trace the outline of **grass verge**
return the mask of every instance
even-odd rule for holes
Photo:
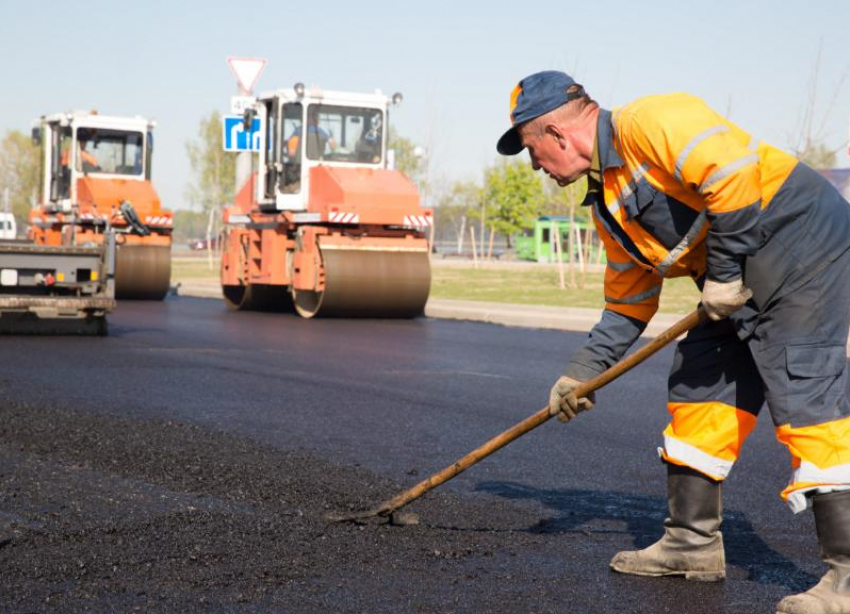
[[[477,268],[470,262],[445,262],[435,259],[433,263],[431,294],[433,298],[599,309],[603,304],[603,272],[588,272],[581,285],[581,276],[576,272],[576,287],[570,287],[570,274],[565,270],[566,290],[559,289],[559,274],[556,267],[549,265],[537,265],[530,263],[488,263]],[[693,310],[699,300],[699,293],[692,281],[686,278],[665,280],[660,302],[660,313],[685,314]],[[187,257],[175,256],[172,261],[172,283],[203,280],[208,281],[218,280],[218,260],[214,261],[211,269],[206,257]]]

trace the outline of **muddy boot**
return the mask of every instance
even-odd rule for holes
[[[622,573],[647,576],[683,575],[687,580],[708,581],[717,581],[725,579],[725,557],[721,533],[719,529],[722,519],[721,484],[689,468],[668,464],[668,497],[669,517],[664,522],[665,534],[658,542],[640,551],[623,551],[614,556],[610,564],[611,568]]]
[[[777,607],[777,614],[850,614],[850,490],[813,496],[813,505],[817,532],[822,558],[829,566],[829,570],[815,587],[804,593],[790,596],[781,600]]]

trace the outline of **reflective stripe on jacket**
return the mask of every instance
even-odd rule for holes
[[[696,280],[705,275],[720,282],[741,278],[754,290],[754,304],[761,309],[769,300],[793,290],[850,247],[850,220],[846,203],[826,180],[782,150],[756,141],[694,96],[683,94],[645,97],[614,111],[599,110],[597,145],[603,173],[602,197],[590,202],[595,223],[609,258],[605,274],[605,312],[583,348],[575,354],[566,374],[582,381],[591,378],[621,358],[657,311],[663,278],[688,275]]]
[[[688,275],[697,278],[704,273],[719,282],[741,278],[743,259],[755,253],[759,243],[758,222],[761,209],[766,207],[797,163],[796,159],[768,145],[757,143],[745,132],[716,113],[695,96],[681,94],[644,97],[611,113],[600,110],[598,144],[603,165],[604,202],[594,203],[594,217],[601,236],[610,238],[606,244],[612,264],[606,272],[605,292],[607,308],[647,323],[657,309],[661,278]],[[627,262],[635,263],[636,269],[626,267]]]

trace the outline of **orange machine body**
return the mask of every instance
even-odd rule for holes
[[[108,222],[117,230],[118,244],[157,245],[170,245],[173,225],[172,212],[162,208],[160,199],[151,182],[151,169],[154,122],[140,117],[103,116],[95,112],[76,112],[42,116],[34,133],[42,147],[42,184],[39,205],[30,212],[30,238],[39,244],[62,245],[70,238],[76,243],[99,243]],[[140,223],[146,227],[150,234],[138,233],[120,211],[122,203],[129,203]],[[107,142],[115,144],[98,151],[97,144]],[[99,168],[97,155],[106,156],[99,161],[105,166]]]
[[[416,187],[403,172],[385,169],[328,167],[318,166],[310,169],[310,189],[305,211],[262,212],[253,205],[255,174],[243,187],[235,198],[234,206],[225,210],[225,223],[239,223],[238,227],[231,227],[222,256],[222,285],[275,285],[317,291],[324,291],[324,274],[318,247],[407,251],[428,251],[428,240],[423,228],[430,226],[433,212],[422,208]]]
[[[223,212],[226,234],[222,256],[221,279],[225,301],[234,309],[286,309],[291,304],[300,315],[309,318],[320,313],[336,316],[367,317],[415,317],[423,312],[430,288],[429,230],[432,226],[432,211],[423,208],[415,184],[405,173],[395,170],[386,128],[390,107],[401,95],[390,98],[377,91],[373,94],[324,91],[318,88],[295,87],[260,95],[245,119],[245,127],[252,115],[259,119],[255,173],[245,178],[232,206]]]
[[[76,184],[77,204],[69,213],[43,205],[30,211],[30,236],[37,243],[51,245],[65,245],[73,236],[73,243],[102,243],[103,231],[108,222],[119,231],[117,238],[117,244],[170,246],[173,223],[172,212],[162,208],[160,199],[150,180],[145,180],[83,176],[78,179]],[[120,209],[121,204],[125,201],[131,203],[140,221],[150,230],[150,234],[143,236],[132,232]],[[121,229],[131,231],[122,233]]]

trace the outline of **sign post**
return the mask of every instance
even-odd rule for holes
[[[255,119],[250,132],[246,133],[239,129],[232,127],[228,131],[228,122],[230,118],[223,118],[223,125],[226,151],[238,151],[236,162],[236,186],[237,194],[250,181],[253,173],[253,151],[259,150],[259,121]],[[245,100],[253,95],[253,89],[267,61],[261,58],[250,58],[229,56],[226,60],[237,80],[238,86],[238,95],[231,100],[231,112],[238,113],[244,111],[245,107],[253,104],[253,100]],[[228,149],[227,145],[229,135],[234,149]],[[239,145],[245,145],[245,141],[249,142],[247,147],[239,147]],[[253,147],[256,141],[257,147]],[[242,109],[236,111],[232,109]]]

